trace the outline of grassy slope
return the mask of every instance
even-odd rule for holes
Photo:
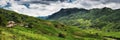
[[[55,20],[56,21],[63,22],[63,23],[68,25],[79,26],[80,29],[83,29],[81,30],[90,34],[95,34],[93,35],[97,34],[101,36],[106,38],[106,36],[109,37],[107,36],[114,38],[118,38],[118,40],[120,40],[119,38],[120,38],[119,34],[120,36],[120,29],[119,31],[120,27],[120,15],[119,17],[120,13],[119,14],[120,10],[120,9],[113,10],[109,8],[105,8],[101,9],[97,9],[85,10],[81,9],[83,10],[82,12],[80,8],[80,11],[75,12],[73,10],[69,9],[65,9],[54,14],[49,17],[50,20]],[[69,12],[69,11],[73,11],[73,12]]]
[[[120,10],[119,9],[113,10],[109,8],[103,8],[101,9],[95,9],[87,10],[83,11],[85,10],[81,11],[78,11],[74,13],[68,12],[66,11],[73,11],[70,9],[65,9],[62,11],[60,11],[54,14],[49,17],[51,20],[54,20],[62,22],[65,24],[70,25],[84,27],[82,28],[87,27],[89,27],[101,29],[105,31],[120,31],[120,24],[119,26],[120,22],[120,15],[119,17],[120,13],[119,14]],[[66,16],[63,14],[68,14]],[[58,17],[53,17],[56,16]],[[79,10],[81,10],[80,8]]]
[[[3,40],[99,40],[108,39],[103,37],[104,36],[97,35],[94,33],[92,33],[88,31],[80,29],[76,27],[67,26],[57,22],[52,21],[54,22],[39,19],[37,18],[32,17],[20,14],[18,14],[15,12],[2,9],[0,9],[0,24],[1,22],[0,27],[0,39]],[[11,28],[8,28],[4,25],[6,25],[8,21],[15,21],[17,25]],[[20,24],[28,24],[32,27],[29,28],[29,27],[20,26]],[[63,36],[58,36],[61,34]]]

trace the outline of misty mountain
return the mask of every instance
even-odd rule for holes
[[[42,19],[47,20],[48,16],[38,16],[40,17],[36,17]]]

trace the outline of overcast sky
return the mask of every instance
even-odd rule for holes
[[[97,8],[110,7],[108,8],[116,9],[120,8],[120,0],[0,0],[0,7],[3,8],[15,11],[19,13],[31,16],[36,16],[34,17],[39,16],[47,16],[52,14],[58,11],[62,8],[75,8],[73,7],[79,8],[83,8],[88,9]]]

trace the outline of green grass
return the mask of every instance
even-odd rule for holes
[[[37,33],[42,30],[35,31],[35,28],[34,30],[32,29],[27,28],[18,26],[17,26],[13,28],[0,27],[1,32],[0,35],[0,39],[3,40],[9,40],[7,39],[12,40],[105,40],[103,39],[107,40],[111,40],[114,38],[108,38],[103,36],[109,36],[113,37],[120,38],[119,34],[120,36],[120,32],[106,32],[95,29],[90,28],[92,29],[80,29],[76,27],[66,27],[67,29],[66,30],[68,31],[61,31],[60,29],[56,31],[59,31],[67,35],[66,36],[65,38],[58,37],[57,35],[49,34]],[[53,32],[52,33],[58,34],[52,30]],[[96,34],[97,33],[99,34]]]

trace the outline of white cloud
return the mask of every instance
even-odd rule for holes
[[[97,1],[93,0],[95,1],[91,0],[93,1],[89,0],[75,0],[75,1],[71,3],[65,2],[51,2],[50,5],[43,4],[37,3],[30,3],[30,7],[29,5],[30,8],[25,7],[27,6],[21,5],[24,1],[24,3],[27,1],[31,1],[29,0],[15,1],[14,0],[10,1],[6,0],[1,0],[3,1],[0,0],[0,5],[3,6],[7,4],[6,2],[8,2],[12,4],[12,6],[7,8],[10,9],[20,13],[23,14],[31,16],[47,16],[52,14],[58,11],[62,8],[74,8],[75,7],[80,8],[84,8],[88,9],[97,8],[109,7],[113,9],[117,9],[120,8],[120,4],[118,1],[116,4],[114,0],[114,2],[110,1],[110,3],[106,3],[106,4],[103,3],[104,1],[99,0],[101,1]],[[46,0],[46,2],[47,2],[47,1]]]

